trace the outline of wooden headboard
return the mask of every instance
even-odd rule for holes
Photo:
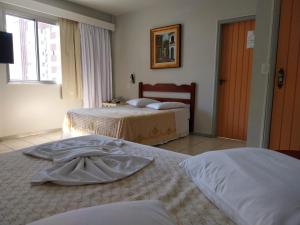
[[[194,121],[195,105],[195,101],[196,83],[192,83],[189,85],[183,84],[185,85],[179,85],[168,83],[160,83],[152,85],[153,84],[143,84],[141,81],[139,84],[139,98],[141,98],[145,97],[157,100],[163,102],[181,102],[190,105],[190,113],[189,128],[190,132],[194,132]],[[160,92],[181,93],[189,93],[190,95],[190,99],[172,98],[150,97],[145,96],[143,92]]]

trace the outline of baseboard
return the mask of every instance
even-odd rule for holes
[[[61,128],[57,128],[55,129],[51,129],[42,131],[32,132],[25,133],[16,135],[12,135],[8,136],[0,137],[0,141],[3,141],[13,139],[21,138],[37,135],[42,135],[51,133],[56,132],[58,132],[62,130]]]
[[[199,132],[193,132],[189,134],[205,137],[212,138],[216,138],[216,135],[211,134],[207,134]]]

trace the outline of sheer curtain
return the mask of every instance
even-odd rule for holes
[[[101,107],[103,101],[111,100],[112,96],[112,67],[111,44],[111,35],[110,31],[105,29],[96,27],[89,25],[84,24],[80,24],[81,44],[82,73],[83,79],[83,103],[85,108]]]
[[[61,46],[61,51],[62,73],[62,98],[75,98],[82,99],[82,83],[81,64],[80,41],[80,34],[78,24],[77,22],[72,21],[64,19],[59,19],[60,30]]]

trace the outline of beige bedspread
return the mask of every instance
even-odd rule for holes
[[[176,131],[175,113],[171,111],[166,111],[152,110],[145,108],[138,108],[127,106],[118,106],[120,107],[107,108],[77,109],[68,111],[65,117],[63,128],[64,134],[71,136],[80,136],[88,134],[92,134],[103,135],[149,145],[156,145],[178,138]]]
[[[75,209],[120,201],[126,201],[148,199],[157,199],[162,201],[170,213],[177,220],[178,224],[185,225],[234,225],[231,221],[210,202],[205,197],[189,179],[178,165],[180,161],[188,157],[187,155],[180,154],[152,147],[130,143],[125,145],[124,151],[142,156],[153,156],[155,161],[146,168],[132,176],[118,182],[102,185],[104,184],[91,185],[75,187],[67,187],[50,184],[35,186],[31,186],[30,182],[32,176],[35,172],[51,165],[51,162],[44,160],[33,158],[23,155],[21,151],[6,153],[0,155],[0,225],[20,225],[55,214]]]

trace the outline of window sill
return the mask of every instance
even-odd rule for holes
[[[59,86],[61,84],[55,83],[57,82],[47,81],[8,81],[7,84],[10,85],[55,85]]]

